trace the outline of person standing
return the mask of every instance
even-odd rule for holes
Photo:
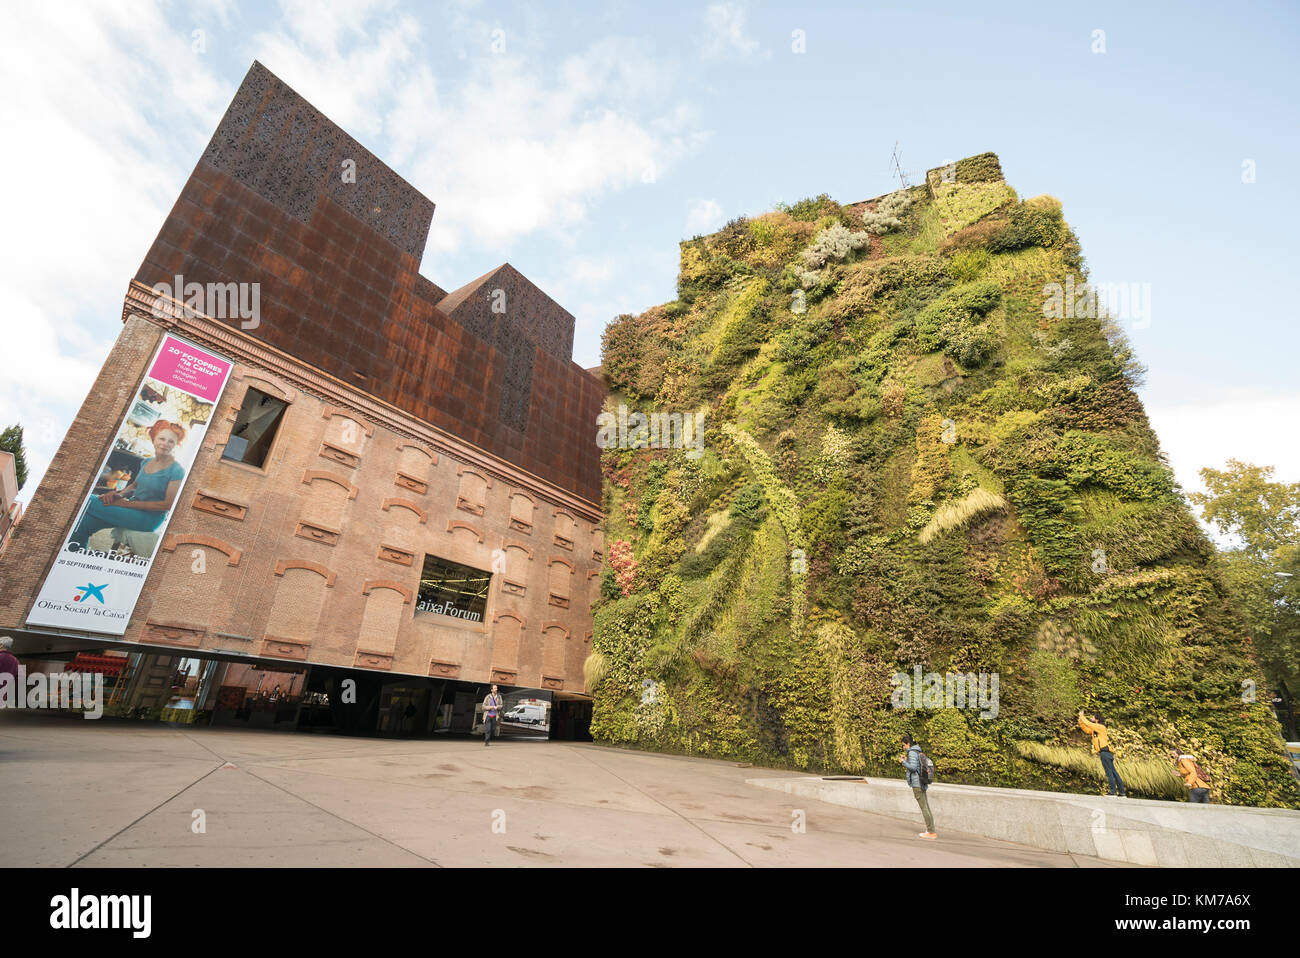
[[[503,705],[503,701],[498,691],[497,685],[493,684],[489,693],[485,698],[483,702],[484,709],[485,747],[489,745],[492,737],[496,732],[499,713]]]
[[[927,830],[917,836],[933,841],[938,837],[935,831],[933,818],[926,793],[929,784],[924,773],[921,750],[910,734],[904,734],[901,740],[907,750],[900,760],[905,767],[907,781],[921,809]]]
[[[1108,784],[1109,796],[1127,797],[1125,785],[1115,769],[1114,754],[1110,746],[1108,731],[1100,714],[1093,713],[1090,721],[1085,715],[1081,709],[1077,716],[1079,727],[1091,736],[1093,753],[1098,755],[1103,767]]]
[[[1170,753],[1174,756],[1178,770],[1189,790],[1189,802],[1209,804],[1209,781],[1208,774],[1201,768],[1192,755],[1175,751]]]
[[[18,684],[19,675],[18,671],[19,665],[18,660],[12,653],[13,638],[6,635],[0,638],[0,675],[10,675],[12,702],[17,703],[22,701],[25,690],[19,689]]]

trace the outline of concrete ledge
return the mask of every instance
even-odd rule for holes
[[[1056,851],[1142,865],[1172,867],[1300,867],[1300,811],[1117,798],[1014,789],[936,784],[927,792],[939,834],[949,829]],[[869,778],[857,781],[828,781],[818,777],[748,779],[748,784],[883,815],[921,821],[920,811],[910,788],[902,780]]]

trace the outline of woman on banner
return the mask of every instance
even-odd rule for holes
[[[134,480],[122,490],[91,497],[69,540],[86,550],[91,536],[104,528],[120,528],[143,532],[154,532],[163,524],[172,507],[185,476],[185,470],[174,457],[175,448],[184,440],[186,432],[182,425],[159,419],[149,428],[149,436],[154,448],[155,456],[144,461]]]

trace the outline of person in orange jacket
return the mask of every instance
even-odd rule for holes
[[[1110,795],[1114,796],[1118,792],[1119,798],[1127,797],[1125,785],[1115,769],[1113,752],[1111,748],[1107,729],[1100,715],[1094,712],[1090,721],[1081,709],[1077,715],[1079,727],[1092,737],[1092,750],[1100,759],[1107,779]]]
[[[1178,772],[1182,777],[1189,791],[1189,802],[1209,804],[1209,785],[1208,778],[1204,777],[1195,759],[1192,755],[1173,750],[1171,754],[1177,764]]]

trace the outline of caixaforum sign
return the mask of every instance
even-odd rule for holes
[[[233,365],[230,361],[171,335],[165,335],[132,401],[72,526],[26,620],[27,624],[123,635],[185,482]]]

